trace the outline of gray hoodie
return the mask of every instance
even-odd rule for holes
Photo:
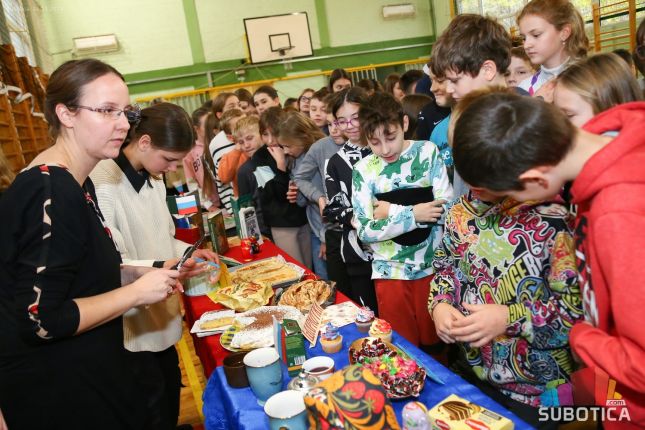
[[[298,205],[307,207],[307,216],[312,229],[321,242],[325,242],[325,234],[326,226],[323,222],[319,211],[318,204],[319,198],[326,195],[323,178],[325,174],[326,165],[330,157],[336,153],[345,144],[337,145],[331,137],[324,137],[313,144],[307,152],[295,160],[295,164],[293,170],[293,178],[300,192],[298,195]]]

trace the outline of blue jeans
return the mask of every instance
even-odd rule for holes
[[[311,246],[312,252],[314,273],[322,279],[327,280],[328,278],[326,261],[319,257],[319,254],[321,246],[321,241],[312,231],[311,236]]]

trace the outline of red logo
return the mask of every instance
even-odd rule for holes
[[[438,427],[442,430],[448,430],[450,429],[450,425],[439,419],[436,419],[435,424]]]
[[[466,419],[465,424],[466,424],[470,427],[475,430],[489,430],[489,428],[487,425],[480,421],[472,419],[468,418],[470,419]]]

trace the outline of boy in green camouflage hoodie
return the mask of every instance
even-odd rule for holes
[[[388,93],[377,93],[360,109],[359,118],[364,135],[373,153],[355,165],[353,173],[352,201],[357,232],[360,240],[369,247],[373,254],[372,275],[375,285],[380,317],[388,321],[394,329],[412,343],[429,345],[438,341],[425,305],[430,277],[434,273],[431,265],[434,246],[441,238],[441,228],[437,223],[443,211],[442,204],[452,199],[452,191],[446,170],[436,146],[431,142],[405,140],[403,136],[408,124],[408,119],[399,103]]]

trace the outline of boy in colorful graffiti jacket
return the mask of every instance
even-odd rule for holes
[[[442,245],[436,249],[433,263],[435,270],[428,305],[440,338],[448,343],[458,342],[470,367],[477,378],[492,386],[501,393],[507,407],[523,409],[528,405],[529,415],[537,415],[537,406],[564,405],[572,403],[570,376],[574,365],[569,346],[569,331],[582,316],[582,306],[576,266],[572,226],[573,220],[564,206],[554,202],[519,202],[484,188],[471,186],[471,192],[457,200],[447,210]],[[468,96],[459,106],[453,120],[458,121],[461,111],[479,95]],[[463,172],[467,166],[456,164]]]
[[[412,343],[428,345],[438,342],[425,302],[429,291],[429,278],[433,272],[431,264],[434,245],[440,241],[441,228],[437,223],[443,212],[443,204],[452,199],[452,188],[437,146],[430,142],[405,140],[403,136],[408,124],[408,119],[399,103],[388,93],[376,93],[358,111],[361,127],[372,153],[354,166],[352,185],[352,201],[358,238],[369,247],[373,254],[372,271],[380,317],[388,321],[394,329]]]

